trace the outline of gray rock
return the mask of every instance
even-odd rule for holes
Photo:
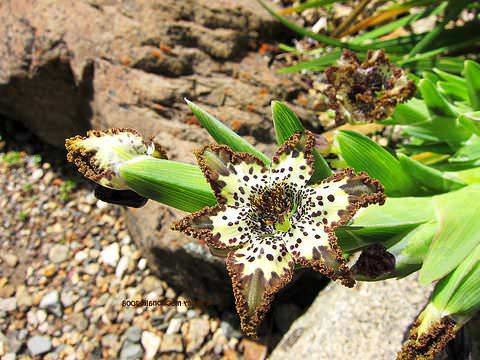
[[[27,346],[30,353],[33,356],[44,354],[50,351],[52,347],[51,341],[49,337],[45,336],[32,336],[27,342]]]
[[[127,360],[134,360],[141,359],[143,354],[143,349],[141,345],[126,341],[122,347],[120,354],[120,359]]]
[[[126,2],[92,1],[56,2],[52,8],[50,0],[28,0],[11,7],[8,2],[0,2],[0,38],[10,40],[0,43],[0,113],[23,123],[44,141],[63,147],[65,138],[83,133],[89,128],[134,127],[147,137],[154,136],[165,145],[171,159],[193,162],[192,149],[211,140],[206,132],[195,124],[183,98],[191,98],[262,149],[269,151],[274,140],[272,123],[268,112],[272,98],[285,99],[299,88],[299,83],[278,75],[265,57],[254,49],[273,36],[281,26],[256,1],[166,0],[159,2],[134,0]],[[184,214],[150,202],[144,209],[128,209],[126,223],[133,239],[148,262],[148,269],[171,285],[208,304],[228,306],[232,303],[232,291],[223,260],[211,256],[207,247],[184,235],[170,231],[169,224]],[[302,120],[316,119],[315,112],[306,110]],[[109,263],[116,267],[115,257]],[[91,19],[88,24],[81,19]]]
[[[426,303],[431,292],[431,287],[422,287],[417,281],[415,275],[398,280],[393,279],[379,282],[360,282],[353,290],[332,282],[318,296],[307,312],[295,321],[271,355],[270,360],[306,359],[326,359],[337,360],[350,359],[354,353],[356,358],[364,360],[389,359],[394,359],[401,346],[405,332]]]
[[[132,326],[127,329],[124,334],[123,337],[128,341],[135,343],[139,342],[141,338],[142,331],[139,327],[135,326]]]
[[[101,343],[103,347],[115,348],[119,345],[118,336],[117,334],[107,334],[103,336],[101,340]]]
[[[83,313],[73,313],[70,318],[70,320],[79,332],[83,332],[84,331],[88,328],[89,324],[89,322],[85,316],[84,317]]]
[[[69,250],[68,246],[61,244],[54,244],[50,249],[48,255],[49,260],[54,263],[60,263],[64,261],[68,258],[69,254]]]
[[[62,314],[62,307],[60,302],[60,298],[59,294],[57,290],[54,290],[49,292],[43,296],[40,302],[39,307],[48,311],[56,316],[60,317]]]

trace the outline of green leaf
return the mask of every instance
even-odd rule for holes
[[[429,121],[430,119],[427,106],[426,106],[425,102],[416,98],[411,98],[408,102],[401,104],[397,105],[393,114],[392,118],[396,124],[406,125],[410,125],[417,124]]]
[[[459,118],[459,123],[465,127],[469,128],[472,132],[480,136],[480,111],[476,111],[472,112],[467,112],[462,114]]]
[[[466,80],[463,78],[441,70],[436,68],[432,70],[443,80],[448,82],[459,86],[464,87],[466,86]]]
[[[340,245],[344,251],[354,251],[376,242],[385,243],[394,236],[403,234],[404,235],[421,224],[432,221],[435,217],[435,214],[431,197],[407,197],[403,198],[387,198],[385,205],[372,205],[360,211],[348,225],[340,228],[336,231]]]
[[[192,212],[197,211],[206,206],[212,206],[216,204],[216,199],[209,185],[205,179],[200,169],[196,166],[184,163],[167,160],[144,157],[129,161],[120,167],[119,171],[121,176],[132,190],[145,197],[187,212]]]
[[[457,283],[453,278],[458,276],[460,279],[458,286],[453,293],[446,306],[446,311],[451,314],[465,315],[470,317],[480,310],[480,246],[478,246],[471,254],[455,271],[452,275],[451,281]]]
[[[311,59],[313,60],[302,61],[294,65],[287,67],[282,68],[277,71],[281,74],[292,73],[297,72],[303,70],[311,70],[322,71],[331,65],[339,59],[341,55],[341,50],[335,50],[328,53],[317,58]]]
[[[247,152],[257,157],[267,165],[270,163],[270,159],[258,150],[241,136],[240,136],[213,116],[192,102],[187,99],[184,99],[200,123],[216,141],[217,143],[227,145],[237,152]]]
[[[463,261],[467,255],[477,247],[480,242],[480,223],[477,216],[480,212],[480,186],[476,185],[470,185],[459,190],[433,197],[433,201],[436,211],[439,228],[421,270],[419,279],[422,284],[427,284],[443,277],[449,273]]]
[[[365,171],[372,177],[379,180],[385,188],[386,194],[390,196],[407,196],[422,193],[409,174],[405,172],[397,159],[387,151],[366,136],[352,131],[342,130],[337,133],[336,138],[339,145],[341,155],[347,163],[351,167],[358,171]]]
[[[341,1],[335,0],[311,0],[306,2],[299,5],[288,8],[283,9],[282,12],[285,13],[303,12],[305,10],[312,8],[320,8],[324,6],[330,5],[336,2],[345,2],[345,0]]]
[[[451,315],[460,315],[471,314],[479,310],[480,306],[480,246],[477,246],[456,269],[436,285],[431,301],[437,309],[444,313]]]
[[[397,154],[398,158],[403,169],[421,184],[428,188],[441,193],[459,189],[467,185],[459,181],[449,178],[447,174],[414,160],[403,154]]]
[[[395,256],[395,271],[387,277],[393,277],[402,278],[420,269],[427,254],[432,241],[437,230],[438,225],[435,220],[420,225],[403,236],[396,236],[401,240],[393,239],[393,245],[387,249],[388,252]]]
[[[296,115],[288,106],[281,102],[277,101],[272,101],[271,108],[272,106],[272,113],[277,142],[278,144],[282,144],[291,136],[295,133],[305,131],[305,128]],[[315,159],[314,166],[314,174],[313,172],[310,182],[315,183],[331,175],[332,171],[323,157],[316,148],[313,153]]]
[[[456,118],[457,114],[444,97],[438,91],[435,85],[430,81],[426,79],[422,79],[419,83],[419,89],[426,104],[431,115],[432,115],[444,118]]]
[[[455,83],[452,83],[444,81],[438,81],[437,86],[441,91],[444,95],[451,97],[458,100],[464,101],[468,101],[468,94],[465,85],[459,85]]]
[[[305,131],[305,128],[297,116],[287,105],[282,102],[278,101],[272,101],[271,105],[272,111],[273,122],[276,136],[277,143],[282,144],[295,133]]]
[[[464,64],[464,75],[467,82],[467,86],[468,94],[472,108],[477,111],[480,110],[480,65],[472,60],[466,60]]]
[[[480,184],[480,163],[477,162],[473,168],[459,171],[451,172],[446,172],[445,174],[451,178],[469,185],[476,184]]]
[[[282,16],[277,13],[272,9],[262,0],[257,0],[264,9],[268,11],[271,15],[284,25],[294,31],[301,35],[311,38],[320,42],[324,44],[342,48],[347,48],[353,50],[363,50],[365,51],[369,49],[367,47],[340,41],[334,38],[324,35],[316,33],[300,26],[288,20]]]
[[[459,149],[454,155],[454,156],[449,159],[450,162],[466,162],[475,160],[480,158],[480,138],[476,137],[474,139],[464,146]]]

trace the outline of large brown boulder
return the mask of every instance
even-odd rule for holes
[[[153,1],[147,0],[5,0],[0,3],[0,113],[23,123],[45,141],[62,147],[65,138],[84,131],[88,128],[127,127],[138,128],[145,136],[155,136],[165,147],[171,159],[193,162],[192,149],[212,140],[199,126],[184,103],[186,96],[210,111],[262,149],[269,153],[273,137],[269,106],[271,99],[286,99],[298,90],[298,84],[289,78],[279,76],[269,67],[268,59],[257,51],[261,43],[272,40],[281,27],[253,0],[244,1],[174,0]],[[224,304],[230,300],[231,289],[221,261],[211,257],[204,246],[169,230],[169,223],[181,215],[151,201],[145,209],[126,211],[128,226],[134,238],[150,261],[150,266],[167,281],[196,297],[209,302]],[[315,116],[304,111],[301,115],[306,118]]]

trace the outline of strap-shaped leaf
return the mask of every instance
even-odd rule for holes
[[[391,154],[369,138],[361,134],[352,131],[342,130],[337,133],[336,139],[339,145],[341,155],[347,163],[351,167],[358,171],[366,171],[370,176],[379,180],[385,188],[386,194],[390,196],[410,196],[419,194],[421,191],[410,175],[404,171],[398,160]]]
[[[213,192],[204,177],[200,169],[196,166],[184,163],[167,160],[144,157],[135,159],[128,162],[121,166],[119,170],[120,175],[132,190],[145,197],[187,212],[194,212],[208,206],[216,205],[216,200]]]
[[[440,279],[449,273],[459,265],[465,258],[472,251],[480,244],[480,223],[477,216],[480,212],[480,185],[472,185],[450,193],[435,196],[433,200],[437,215],[437,220],[439,224],[439,228],[431,247],[420,272],[420,282],[424,284]]]
[[[281,102],[277,101],[273,101],[271,105],[273,121],[276,135],[277,143],[282,144],[295,133],[306,131],[303,125],[296,115],[288,106]],[[331,175],[332,172],[324,158],[317,149],[313,149],[314,161],[314,172],[310,180],[311,183],[315,183]]]
[[[459,189],[467,185],[466,184],[454,179],[449,178],[447,174],[414,160],[403,154],[397,154],[400,163],[404,170],[420,183],[429,189],[441,193]]]
[[[393,198],[386,198],[385,204],[381,206],[376,205],[372,205],[358,213],[354,218],[351,223],[337,230],[337,234],[341,248],[346,251],[351,251],[359,249],[373,243],[379,242],[384,244],[394,236],[405,234],[415,228],[419,225],[431,221],[435,219],[435,214],[432,202],[432,197],[415,197]]]
[[[474,139],[464,146],[459,149],[454,155],[454,156],[449,159],[450,162],[467,162],[475,160],[480,158],[480,138],[476,137]]]
[[[223,123],[197,105],[187,99],[184,99],[200,123],[216,141],[219,144],[227,145],[234,150],[238,152],[247,152],[257,157],[268,166],[270,159],[262,153],[242,137],[237,134]]]
[[[451,294],[450,298],[446,306],[446,311],[451,314],[468,315],[472,316],[480,310],[480,244],[457,268],[445,281],[446,284],[438,284],[442,291],[440,295],[447,293]]]
[[[475,110],[480,110],[480,65],[472,60],[466,60],[464,66],[464,75],[466,79],[467,83],[467,88],[471,106]]]
[[[438,116],[444,118],[454,118],[458,115],[455,111],[445,98],[439,92],[434,84],[430,80],[426,79],[422,79],[419,83],[419,89],[431,115],[434,116]]]
[[[284,17],[278,14],[272,9],[262,0],[257,0],[264,9],[266,10],[281,23],[292,30],[304,36],[309,37],[320,42],[321,43],[337,47],[346,48],[353,50],[367,50],[367,47],[356,44],[341,41],[331,37],[324,35],[316,33],[300,26],[288,20]]]
[[[466,86],[466,81],[465,79],[461,77],[439,69],[436,68],[432,70],[442,79],[450,83],[455,84],[459,86]]]
[[[400,104],[396,107],[392,117],[396,124],[406,125],[410,125],[422,123],[426,122],[430,120],[430,118],[427,107],[423,101],[415,98],[411,98],[407,103]]]

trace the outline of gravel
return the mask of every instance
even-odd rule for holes
[[[122,300],[187,300],[162,280],[151,274],[148,265],[127,233],[122,215],[122,208],[99,201],[94,197],[92,188],[82,182],[74,186],[67,169],[53,159],[40,161],[39,156],[21,150],[15,164],[4,161],[0,143],[0,207],[3,211],[0,223],[0,260],[0,332],[6,336],[0,347],[0,358],[40,356],[46,359],[120,358],[124,359],[153,358],[175,354],[177,359],[194,358],[240,358],[245,350],[234,337],[240,336],[238,330],[232,327],[225,335],[220,328],[221,313],[215,308],[206,309],[194,307],[161,305],[148,307],[122,306]]]

